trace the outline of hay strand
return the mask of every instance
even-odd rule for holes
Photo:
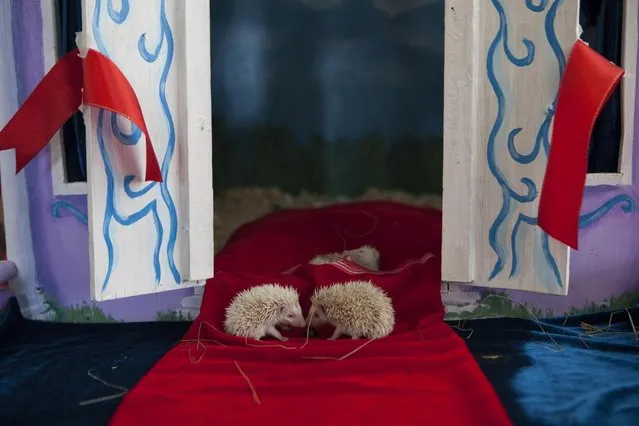
[[[465,332],[469,332],[469,334],[465,337],[463,337],[467,340],[469,340],[473,334],[474,333],[474,329],[468,328],[464,328],[460,325],[461,323],[461,321],[459,321],[457,326],[452,326],[450,327],[459,331]]]
[[[77,406],[85,406],[105,402],[114,399],[120,398],[128,393],[128,389],[122,386],[116,385],[108,382],[96,375],[89,369],[86,374],[93,379],[101,383],[105,386],[119,391],[121,391],[117,393],[112,395],[96,398],[91,399],[79,402]]]
[[[634,321],[630,312],[626,307],[625,309],[611,312],[607,326],[600,327],[596,327],[584,321],[580,322],[580,326],[584,331],[587,336],[594,336],[598,334],[632,334],[635,340],[639,341],[639,331],[635,325]],[[626,312],[628,318],[628,322],[630,326],[632,331],[628,332],[624,331],[611,331],[613,324],[613,318],[615,315]]]
[[[261,405],[261,402],[256,390],[253,384],[250,379],[242,369],[237,361],[233,361],[237,369],[244,379],[248,385],[251,391],[253,400],[256,404]]]
[[[636,326],[635,325],[632,316],[627,308],[625,310],[628,316],[630,324],[631,325],[633,334],[634,334],[635,340],[639,341],[639,333]]]
[[[377,339],[372,339],[365,341],[365,342],[348,353],[338,358],[339,357],[303,357],[303,359],[322,360],[330,360],[341,361],[346,359]]]

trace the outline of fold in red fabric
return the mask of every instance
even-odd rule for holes
[[[216,259],[216,276],[207,283],[200,315],[181,343],[160,360],[124,399],[111,421],[114,426],[150,424],[157,425],[294,425],[407,426],[442,425],[503,426],[511,424],[498,398],[464,343],[442,320],[444,313],[440,293],[440,267],[438,255],[441,237],[441,215],[437,212],[388,203],[365,203],[303,211],[283,211],[241,228]],[[324,329],[304,346],[305,330],[297,329],[287,332],[293,338],[285,343],[272,340],[254,341],[227,335],[221,331],[225,307],[238,291],[265,282],[277,282],[295,287],[300,293],[303,310],[308,309],[310,295],[315,287],[354,279],[370,279],[389,293],[396,311],[396,328],[390,337],[370,341],[345,338],[335,341],[324,340],[332,330]],[[309,265],[305,263],[315,254],[358,247],[364,244],[373,244],[381,251],[385,271],[378,273],[361,273],[356,266],[344,261],[337,265]]]
[[[80,57],[77,49],[67,54],[49,71],[0,133],[0,150],[16,149],[16,173],[22,170],[44,147],[65,122],[69,120],[82,104],[111,111],[128,119],[140,129],[146,138],[146,163],[145,180],[161,182],[162,178],[159,166],[137,96],[126,77],[109,58],[90,48],[85,58]]]
[[[625,72],[579,40],[574,46],[569,57],[559,88],[549,155],[538,209],[538,224],[550,236],[574,249],[578,249],[579,218],[587,174],[588,156],[588,149],[592,132],[596,119]]]

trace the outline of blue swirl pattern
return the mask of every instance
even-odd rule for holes
[[[168,238],[166,251],[170,270],[176,283],[181,283],[181,277],[174,260],[174,254],[177,238],[178,224],[177,211],[168,187],[169,170],[175,149],[176,135],[173,119],[166,95],[166,81],[173,61],[174,49],[173,35],[166,14],[166,0],[161,0],[160,23],[161,29],[160,40],[151,55],[146,48],[146,33],[142,34],[138,42],[138,52],[146,62],[151,63],[157,60],[166,39],[167,55],[158,87],[159,98],[169,131],[166,151],[162,163],[161,170],[163,181],[159,184],[154,182],[137,191],[130,188],[135,176],[130,175],[123,177],[122,186],[125,194],[132,199],[139,198],[159,185],[161,199],[168,213],[169,221]],[[97,137],[98,147],[104,164],[107,184],[106,193],[106,206],[104,216],[102,233],[107,249],[108,262],[107,271],[102,286],[103,292],[107,287],[113,270],[115,259],[115,248],[110,229],[112,221],[124,226],[130,226],[151,214],[156,231],[156,242],[153,255],[153,260],[156,282],[161,280],[162,274],[160,254],[164,236],[164,228],[158,212],[158,200],[152,200],[141,209],[127,216],[120,214],[115,204],[115,189],[116,181],[104,139],[105,111],[101,109],[98,114],[97,127]],[[107,14],[112,21],[119,25],[126,21],[130,12],[130,0],[122,0],[119,11],[114,7],[113,0],[96,0],[92,25],[93,33],[99,51],[108,56],[108,52],[100,29],[102,2],[107,1]],[[111,113],[110,126],[115,138],[124,145],[136,145],[142,137],[142,131],[133,124],[128,132],[121,128],[115,114]]]
[[[517,58],[510,50],[507,37],[508,31],[508,22],[504,8],[499,0],[491,0],[499,16],[499,27],[496,35],[489,47],[486,60],[487,77],[497,99],[497,114],[487,142],[487,158],[489,170],[500,186],[502,194],[502,205],[489,230],[489,244],[497,256],[497,260],[489,277],[490,281],[501,273],[506,264],[505,231],[505,225],[507,221],[514,213],[514,203],[529,203],[537,199],[538,189],[532,178],[524,177],[520,181],[527,189],[525,194],[518,193],[511,185],[502,169],[498,166],[496,143],[504,122],[507,102],[504,92],[496,76],[495,56],[498,48],[502,45],[506,58],[514,65],[520,67],[529,66],[535,59],[535,45],[529,39],[523,39],[522,44],[526,47],[527,53],[524,58]],[[520,223],[529,223],[535,219],[525,216],[520,216],[512,233],[518,231]],[[509,145],[514,144],[515,137],[523,129],[517,128],[510,131],[508,137]],[[516,258],[512,263],[517,264]],[[518,239],[515,234],[514,239]]]
[[[579,228],[582,229],[589,227],[601,219],[612,210],[615,206],[620,205],[623,212],[628,214],[636,212],[636,204],[633,198],[625,194],[620,194],[608,200],[592,211],[584,214],[580,216],[579,224]]]
[[[58,199],[51,204],[51,208],[50,212],[52,217],[58,219],[62,217],[61,210],[65,210],[81,223],[81,224],[86,225],[88,224],[88,219],[86,214],[81,211],[73,204],[66,200],[62,199]]]
[[[536,201],[538,193],[537,185],[530,177],[523,177],[518,181],[526,188],[525,192],[518,192],[506,176],[504,169],[498,165],[498,153],[503,151],[496,146],[502,143],[500,137],[504,124],[508,101],[503,88],[498,80],[495,55],[501,46],[504,57],[515,67],[528,67],[535,61],[536,45],[525,37],[520,41],[526,50],[526,55],[518,58],[510,48],[508,36],[508,20],[501,0],[490,0],[499,16],[499,27],[495,36],[488,49],[486,60],[487,77],[497,100],[497,114],[487,141],[487,161],[490,172],[499,185],[502,195],[502,205],[489,229],[488,242],[497,259],[489,276],[490,281],[502,273],[509,255],[511,265],[509,278],[517,277],[522,267],[518,256],[523,244],[521,230],[523,225],[537,228],[537,217],[518,212],[518,206]],[[549,132],[557,97],[556,93],[554,99],[546,112],[538,130],[532,150],[528,152],[523,152],[517,148],[516,139],[523,129],[519,127],[509,130],[504,144],[511,160],[518,165],[530,164],[537,160],[543,148],[544,162],[547,158],[550,144]],[[545,12],[544,27],[547,42],[557,61],[559,76],[563,75],[566,65],[566,58],[555,31],[555,22],[558,10],[563,0],[525,0],[525,7],[535,13]],[[634,212],[635,208],[634,200],[625,194],[613,198],[592,212],[583,214],[580,218],[580,228],[590,226],[606,214],[617,204],[621,204],[624,212]],[[535,249],[540,252],[556,286],[563,287],[563,281],[556,261],[550,250],[549,236],[539,229],[541,237]],[[507,223],[514,223],[509,240],[510,251],[507,247]]]

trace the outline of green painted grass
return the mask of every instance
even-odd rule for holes
[[[186,315],[181,314],[183,313],[179,311],[169,310],[163,311],[157,312],[156,317],[156,321],[163,322],[187,321],[191,321],[193,320],[190,314]]]
[[[564,314],[569,315],[577,315],[593,313],[604,311],[625,309],[639,305],[639,290],[625,292],[617,296],[613,296],[598,304],[591,302],[580,308],[572,307],[569,311]]]
[[[525,304],[523,306],[516,302],[509,300],[507,295],[503,292],[483,291],[481,294],[481,306],[478,307],[471,311],[447,314],[445,319],[450,320],[456,320],[501,317],[531,318],[531,312],[536,318],[551,317],[560,315],[559,313],[555,313],[550,309],[545,309]],[[636,290],[611,297],[598,304],[591,302],[581,307],[571,307],[568,312],[563,313],[563,315],[579,315],[606,311],[623,309],[639,305],[639,290]],[[488,297],[494,295],[499,297]]]
[[[536,318],[549,317],[557,315],[549,309],[519,304],[508,299],[504,292],[485,291],[481,292],[481,305],[471,311],[446,314],[446,320],[458,320],[482,318],[503,317],[531,318],[531,312]],[[55,315],[51,321],[73,323],[109,323],[120,322],[110,315],[105,314],[103,310],[99,308],[95,302],[90,303],[86,302],[68,307],[63,306],[57,301],[45,296],[45,300]],[[611,310],[619,310],[639,305],[639,290],[623,293],[609,298],[600,303],[591,302],[581,307],[572,307],[563,315],[579,315]],[[170,310],[156,312],[156,322],[194,321],[191,315],[183,315],[180,311]],[[499,297],[488,297],[492,295]]]
[[[495,317],[506,317],[531,318],[531,313],[537,318],[552,315],[552,311],[529,306],[527,304],[521,305],[508,299],[508,297],[504,292],[482,291],[480,301],[480,306],[471,311],[447,314],[445,320],[488,318]]]
[[[91,303],[83,302],[79,304],[67,307],[64,306],[57,301],[49,298],[45,296],[45,300],[55,315],[52,321],[58,322],[77,323],[114,323],[118,321],[110,315],[105,314],[97,305],[95,302]]]

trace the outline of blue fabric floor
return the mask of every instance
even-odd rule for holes
[[[585,316],[552,319],[539,324],[529,320],[507,318],[474,320],[463,323],[449,322],[451,326],[462,326],[457,333],[467,339],[468,346],[498,394],[515,425],[554,425],[558,426],[579,425],[639,425],[639,343],[628,318],[630,314],[639,325],[639,307],[614,314],[609,328],[610,312]],[[97,379],[129,389],[183,336],[190,324],[183,323],[101,324],[57,324],[28,321],[21,318],[14,299],[7,310],[0,314],[0,426],[29,425],[99,426],[107,424],[122,397],[83,405],[87,401],[120,393],[119,389],[110,388]]]
[[[611,320],[611,312],[552,319],[539,323],[521,319],[491,319],[468,321],[462,328],[473,330],[468,345],[482,369],[493,385],[515,425],[554,425],[558,426],[597,425],[639,425],[639,334],[635,334],[630,318],[639,326],[639,307],[614,313]],[[459,331],[460,335],[467,336],[471,331]]]

